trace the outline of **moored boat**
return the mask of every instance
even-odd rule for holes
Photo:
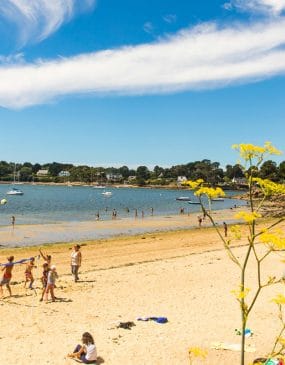
[[[177,197],[176,200],[181,201],[191,201],[191,198],[190,197],[182,196],[181,197]]]
[[[16,188],[13,188],[5,193],[8,195],[23,195],[24,193],[20,190]]]

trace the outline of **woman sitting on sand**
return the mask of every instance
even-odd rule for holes
[[[97,352],[93,337],[90,333],[86,332],[82,334],[82,341],[83,345],[77,345],[73,353],[68,354],[68,357],[73,358],[80,359],[82,363],[87,364],[96,364],[97,356]]]

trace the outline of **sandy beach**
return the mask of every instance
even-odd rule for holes
[[[235,329],[240,327],[240,319],[238,303],[230,291],[237,288],[239,272],[226,254],[214,229],[205,227],[185,230],[146,233],[139,235],[82,242],[83,265],[80,271],[80,280],[77,284],[72,281],[69,264],[72,243],[44,246],[44,252],[52,255],[53,262],[57,267],[60,278],[57,283],[56,296],[61,298],[54,303],[39,302],[41,288],[40,281],[42,260],[37,260],[35,290],[23,289],[25,266],[15,265],[12,286],[13,297],[0,300],[2,318],[0,332],[0,364],[35,364],[69,365],[77,363],[66,356],[80,340],[82,333],[88,331],[94,335],[99,357],[98,364],[150,364],[160,365],[189,364],[188,347],[199,346],[209,351],[205,363],[215,365],[239,363],[239,352],[211,349],[212,342],[240,343],[240,337],[235,334]],[[280,329],[276,306],[270,299],[283,290],[280,285],[264,290],[260,297],[248,325],[255,334],[246,342],[255,352],[247,354],[247,362],[270,351],[274,337]],[[279,254],[274,254],[264,261],[264,279],[269,275],[280,277],[283,273],[284,265]],[[38,247],[10,248],[0,250],[0,262],[5,262],[7,255],[14,254],[16,259],[38,255]],[[160,324],[153,321],[137,321],[138,316],[168,317],[168,323]],[[244,242],[238,240],[235,252],[239,258],[244,254]],[[252,262],[249,267],[249,287],[253,287],[255,266]],[[129,330],[116,327],[117,323],[131,321],[136,325]],[[228,212],[220,212],[218,219],[231,219]],[[194,364],[204,363],[199,359]]]

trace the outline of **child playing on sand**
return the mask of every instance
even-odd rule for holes
[[[9,295],[12,296],[11,288],[10,287],[10,283],[12,276],[12,275],[14,256],[11,256],[7,258],[8,261],[1,270],[4,271],[3,277],[2,278],[0,282],[0,293],[2,298],[3,296],[3,290],[2,286],[5,284],[9,292]]]
[[[43,271],[42,275],[41,280],[43,287],[42,295],[41,296],[40,301],[43,301],[43,298],[46,290],[48,278],[48,274],[50,269],[49,270],[49,266],[47,262],[43,264]]]
[[[73,250],[71,254],[71,271],[75,281],[76,283],[79,279],[78,274],[79,269],[81,265],[82,259],[82,255],[80,251],[80,244],[79,246],[78,244],[73,247]]]
[[[29,289],[33,289],[32,284],[33,286],[34,279],[32,271],[34,267],[36,267],[34,263],[35,259],[33,256],[27,264],[26,263],[25,275],[25,279],[24,288],[25,288],[28,281],[30,281]]]
[[[47,264],[48,262],[48,266],[50,269],[51,261],[51,255],[44,255],[42,251],[41,250],[40,248],[39,250],[40,254],[44,261],[46,261]]]
[[[71,358],[75,358],[81,360],[82,363],[87,364],[96,364],[97,356],[97,352],[93,337],[90,333],[86,332],[82,334],[82,340],[83,346],[79,345],[77,345],[73,353],[68,354],[67,356]]]
[[[47,283],[45,293],[45,300],[47,303],[48,297],[48,293],[50,292],[53,303],[54,302],[56,298],[55,299],[54,292],[55,282],[58,277],[58,275],[56,271],[56,266],[54,265],[52,265],[48,273],[47,279]]]

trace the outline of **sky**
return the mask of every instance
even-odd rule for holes
[[[205,159],[221,162],[221,166],[237,163],[238,157],[230,146],[239,143],[250,143],[262,145],[268,140],[285,153],[285,0],[155,0],[0,0],[0,160],[21,163],[25,162],[40,163],[55,162],[118,167],[124,165],[134,168],[140,165],[165,167]],[[278,163],[285,160],[285,155],[272,159]]]

